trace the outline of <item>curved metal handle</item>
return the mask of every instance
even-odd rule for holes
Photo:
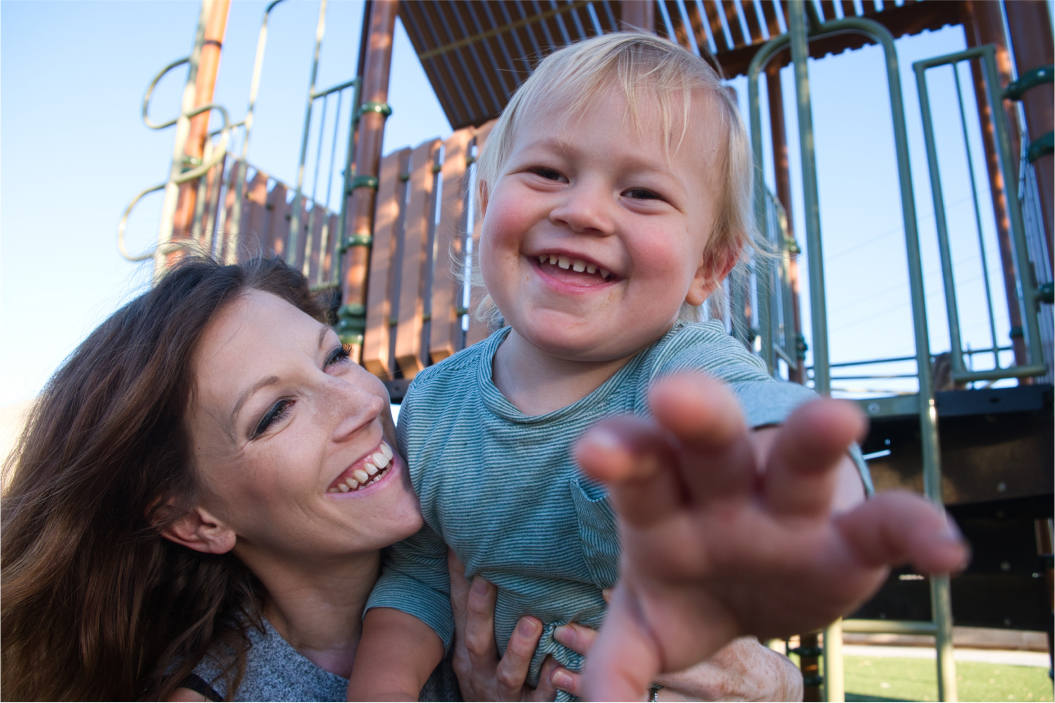
[[[117,235],[117,243],[119,251],[124,258],[131,262],[136,262],[150,259],[155,255],[153,250],[146,253],[134,256],[128,253],[125,244],[125,233],[129,217],[136,204],[145,196],[153,192],[166,189],[167,184],[165,183],[149,188],[139,193],[126,208],[119,223]]]
[[[171,183],[181,184],[204,176],[212,167],[216,165],[225,157],[227,152],[226,148],[229,140],[231,127],[228,114],[225,108],[216,104],[207,104],[185,114],[188,119],[207,111],[216,110],[220,112],[224,124],[220,131],[220,142],[214,149],[209,159],[193,169],[181,173],[171,179]]]
[[[162,78],[171,70],[190,61],[190,57],[185,57],[169,64],[160,71],[150,83],[143,98],[142,111],[142,117],[145,124],[148,128],[156,130],[163,129],[178,123],[179,117],[162,124],[156,124],[151,121],[148,115],[149,104],[154,90]]]

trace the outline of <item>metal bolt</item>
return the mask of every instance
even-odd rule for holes
[[[874,415],[880,413],[880,404],[873,402],[868,405],[867,408],[868,413]]]
[[[1002,493],[1007,491],[1007,484],[1004,482],[999,482],[997,485],[997,490]]]

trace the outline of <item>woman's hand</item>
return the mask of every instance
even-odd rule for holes
[[[542,623],[536,618],[528,616],[521,618],[509,640],[504,656],[499,661],[494,635],[494,615],[497,587],[480,577],[474,578],[471,587],[464,577],[464,567],[453,552],[448,550],[452,608],[457,629],[452,663],[465,701],[553,701],[557,690],[553,683],[554,674],[576,690],[563,688],[574,694],[580,687],[579,676],[561,667],[551,657],[543,664],[538,688],[532,689],[524,685],[531,660],[542,633]]]
[[[848,459],[847,448],[865,430],[865,421],[851,403],[817,400],[798,408],[775,433],[767,452],[759,457],[734,395],[723,384],[698,374],[684,374],[657,382],[648,394],[653,418],[613,418],[596,425],[576,446],[576,457],[586,473],[607,483],[612,503],[619,515],[622,550],[621,578],[594,649],[583,670],[587,696],[595,700],[631,700],[643,694],[659,672],[682,669],[711,656],[739,636],[773,637],[819,629],[863,603],[881,585],[891,565],[911,562],[922,573],[946,573],[964,568],[968,553],[959,534],[942,512],[918,495],[890,490],[843,513],[832,509],[839,476]]]

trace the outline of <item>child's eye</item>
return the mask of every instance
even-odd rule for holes
[[[665,200],[662,196],[655,192],[644,188],[633,188],[623,192],[625,196],[633,199],[642,200]]]
[[[285,416],[289,409],[296,402],[291,399],[281,399],[271,406],[261,419],[251,435],[251,439],[256,439],[265,432],[271,425]]]
[[[566,180],[562,174],[558,171],[550,168],[542,167],[534,167],[529,170],[529,172],[542,178],[548,180],[558,181],[562,182]]]
[[[324,368],[327,369],[336,364],[340,364],[350,359],[350,349],[344,346],[340,346],[332,350],[325,361]]]

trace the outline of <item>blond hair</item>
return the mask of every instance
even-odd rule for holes
[[[491,132],[476,165],[476,217],[481,218],[483,207],[512,149],[521,123],[559,100],[567,100],[566,119],[581,117],[590,103],[614,85],[623,91],[630,121],[637,127],[641,122],[640,105],[657,105],[660,126],[676,150],[691,126],[690,113],[693,91],[703,91],[715,119],[703,121],[710,130],[715,125],[720,131],[715,178],[719,191],[713,227],[703,255],[712,256],[721,251],[741,252],[747,246],[753,246],[752,161],[749,138],[735,102],[718,75],[704,59],[669,41],[641,31],[600,35],[565,47],[546,57],[516,91]],[[481,319],[498,320],[497,311],[489,295],[482,298],[476,315]],[[702,320],[702,307],[685,304],[680,308],[679,317],[689,321]],[[477,255],[473,255],[473,285],[481,284]],[[674,135],[675,126],[680,126],[680,134]]]

